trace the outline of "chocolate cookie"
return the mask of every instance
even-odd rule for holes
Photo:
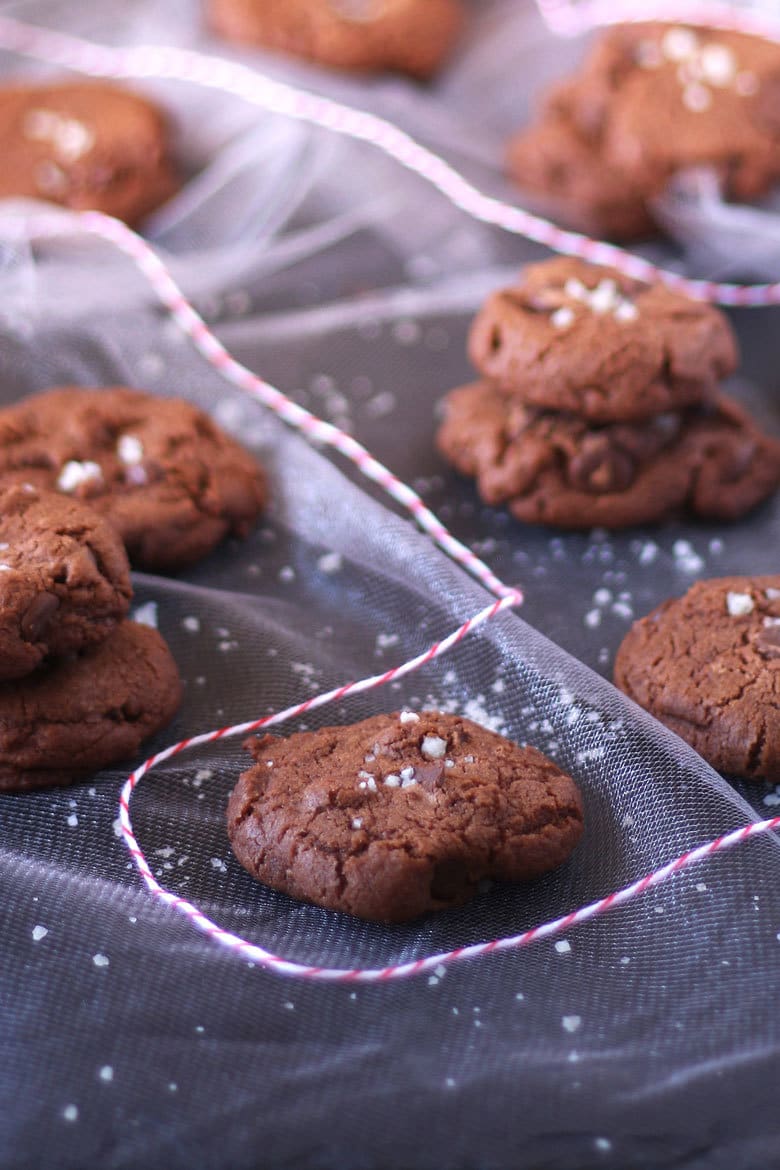
[[[719,310],[675,293],[661,284],[648,285],[609,269],[568,258],[557,258],[525,268],[520,284],[493,293],[476,317],[470,333],[469,354],[481,374],[521,402],[549,410],[572,412],[595,422],[629,422],[713,400],[719,380],[733,372],[738,362],[737,343],[729,322]]]
[[[231,40],[279,50],[329,66],[358,71],[395,70],[424,80],[436,72],[452,48],[463,24],[463,11],[460,0],[208,0],[208,19],[215,32]]]
[[[734,577],[697,582],[681,599],[667,601],[632,627],[617,653],[614,684],[684,739],[718,770],[739,777],[780,782],[780,575],[757,577]]]
[[[46,657],[67,655],[103,640],[126,614],[132,594],[127,557],[122,542],[113,529],[87,506],[54,493],[19,486],[0,491],[0,680],[19,678],[32,672]]]
[[[609,424],[599,428],[574,415],[532,410],[508,398],[488,383],[477,383],[452,391],[444,400],[444,419],[436,439],[441,454],[461,473],[476,478],[479,494],[488,505],[504,504],[521,521],[571,528],[618,528],[660,521],[682,511],[703,518],[735,520],[780,487],[780,443],[762,434],[744,412],[732,401],[722,396],[711,410],[663,414],[640,424]]]
[[[173,195],[180,184],[168,154],[168,133],[163,115],[152,103],[120,87],[102,82],[69,83],[35,86],[8,86],[0,88],[0,148],[4,162],[0,172],[0,197],[39,197],[75,210],[96,209],[134,225]]]
[[[52,663],[21,680],[0,684],[0,792],[70,784],[135,755],[143,740],[169,723],[181,700],[181,684],[177,668],[165,642],[155,629],[125,620],[108,638],[77,656]]]
[[[698,166],[715,169],[726,197],[747,201],[766,193],[780,176],[780,121],[777,98],[780,85],[780,45],[758,37],[709,28],[657,23],[631,23],[615,26],[601,34],[576,77],[552,91],[539,123],[510,143],[509,166],[517,182],[528,191],[551,195],[572,224],[621,238],[643,234],[652,221],[651,202],[677,171]],[[599,190],[599,175],[611,194]]]
[[[326,728],[281,739],[268,735],[246,742],[257,763],[241,776],[229,800],[227,819],[231,845],[240,863],[262,883],[298,898],[364,918],[396,923],[467,901],[483,877],[509,881],[530,879],[564,862],[574,848],[583,830],[582,802],[574,781],[533,748],[522,748],[468,720],[447,714],[405,712],[372,717],[351,726]]]
[[[244,535],[264,506],[266,495],[264,476],[254,458],[215,424],[206,413],[184,400],[159,398],[137,390],[117,387],[101,389],[59,388],[40,393],[0,411],[0,486],[22,481],[88,501],[121,534],[133,566],[174,572],[204,557],[228,534]]]

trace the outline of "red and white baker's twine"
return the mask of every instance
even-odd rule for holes
[[[138,870],[153,895],[174,908],[220,945],[280,974],[332,982],[371,983],[407,977],[455,961],[519,947],[558,934],[633,899],[707,857],[780,826],[780,817],[751,824],[689,851],[645,877],[589,905],[517,935],[460,948],[407,963],[376,969],[343,969],[311,966],[286,960],[217,926],[192,904],[159,885],[133,833],[129,809],[134,788],[151,769],[188,748],[252,732],[301,715],[314,708],[403,677],[446,652],[479,625],[523,600],[520,592],[504,585],[472,552],[456,541],[411,489],[396,478],[351,437],[310,414],[231,357],[184,296],[155,252],[126,226],[96,212],[16,217],[12,226],[38,236],[55,236],[75,225],[110,241],[132,258],[179,325],[201,353],[225,378],[254,396],[289,424],[314,440],[334,447],[407,509],[433,540],[499,598],[421,655],[382,674],[342,686],[270,716],[186,739],[154,755],[132,773],[122,790],[119,814],[123,835]],[[687,280],[657,269],[628,252],[560,229],[540,218],[482,195],[443,161],[385,120],[268,80],[244,67],[181,50],[160,48],[114,50],[0,17],[0,45],[98,76],[169,76],[231,91],[269,109],[318,124],[374,144],[426,179],[473,216],[542,242],[557,250],[612,264],[638,276],[658,276],[700,298],[735,304],[773,303],[780,300],[780,285],[742,286]]]
[[[0,47],[96,77],[172,79],[230,93],[274,113],[316,125],[376,147],[440,191],[450,202],[477,220],[532,240],[560,253],[577,256],[595,264],[610,265],[637,279],[658,279],[696,299],[728,305],[749,307],[780,303],[780,284],[740,284],[691,279],[657,266],[625,249],[564,229],[539,216],[482,193],[445,160],[384,118],[274,80],[247,66],[217,57],[179,48],[155,45],[115,48],[0,16]],[[777,25],[756,21],[739,12],[730,19],[718,5],[697,6],[698,23],[746,29],[749,23],[764,36],[780,39]],[[564,0],[543,0],[550,21],[563,28],[567,21],[560,14],[571,8]]]

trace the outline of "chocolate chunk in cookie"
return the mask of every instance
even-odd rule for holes
[[[21,680],[0,684],[0,791],[14,791],[69,784],[135,755],[144,739],[164,727],[173,716],[181,700],[181,684],[177,668],[165,642],[155,629],[126,620],[106,639],[77,656],[51,663]]]
[[[70,654],[104,640],[127,613],[132,592],[127,558],[122,541],[110,525],[85,504],[53,493],[20,486],[0,491],[0,680],[20,678],[34,670],[45,658]]]
[[[632,23],[615,26],[601,34],[576,76],[551,92],[539,122],[509,145],[509,165],[514,178],[528,192],[549,196],[568,223],[615,237],[628,238],[646,233],[652,222],[652,202],[673,175],[688,168],[705,167],[714,170],[727,197],[747,201],[766,193],[780,176],[780,124],[776,98],[780,81],[780,46],[764,38],[710,28],[658,23]]]
[[[660,521],[681,512],[704,518],[734,519],[750,510],[780,486],[780,443],[762,434],[745,413],[730,400],[722,396],[711,409],[659,415],[643,423],[595,426],[575,415],[535,410],[520,405],[487,383],[477,383],[452,391],[444,400],[444,419],[436,439],[441,454],[461,473],[475,478],[481,498],[490,505],[505,504],[517,519],[573,529],[594,527],[617,528]]]
[[[89,502],[121,535],[133,566],[175,572],[206,556],[227,534],[244,535],[262,510],[266,497],[264,475],[251,454],[221,430],[204,411],[183,400],[159,398],[137,390],[117,387],[101,389],[60,388],[41,393],[0,411],[0,486],[22,481]]]
[[[523,748],[466,719],[437,712],[405,712],[372,717],[351,726],[331,727],[279,739],[268,735],[246,742],[257,763],[241,776],[227,806],[228,832],[237,859],[259,881],[292,896],[366,919],[397,922],[466,902],[483,878],[511,881],[530,879],[563,863],[575,847],[583,830],[582,802],[573,780],[533,748]]]
[[[176,193],[179,183],[169,155],[167,125],[161,112],[149,101],[120,87],[102,82],[70,82],[37,86],[8,86],[0,88],[0,149],[4,161],[0,173],[0,197],[39,197],[75,210],[95,209],[134,225]]]
[[[332,67],[358,71],[395,70],[423,80],[438,70],[458,37],[463,21],[462,0],[208,0],[208,19],[215,32],[231,40],[278,50]]]
[[[718,309],[677,294],[662,284],[647,285],[608,268],[601,268],[576,259],[558,258],[527,267],[519,284],[492,294],[476,317],[470,333],[469,355],[481,374],[521,402],[544,409],[571,412],[596,422],[632,422],[713,399],[718,382],[736,369],[738,355],[736,339],[726,317]]]
[[[718,770],[737,777],[780,782],[780,575],[758,577],[734,577],[697,582],[681,599],[668,601],[632,626],[617,654],[614,673],[615,685],[684,739]]]

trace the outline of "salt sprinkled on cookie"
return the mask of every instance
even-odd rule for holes
[[[747,615],[753,612],[754,608],[754,602],[750,594],[733,592],[727,592],[726,603],[729,615],[734,617]]]
[[[131,465],[140,463],[144,456],[144,450],[142,442],[135,436],[128,434],[124,434],[119,439],[117,445],[117,454],[121,461],[127,465]]]
[[[399,716],[399,722],[402,724],[419,723],[419,715],[412,711],[408,710],[402,710]]]
[[[86,461],[82,462],[71,460],[64,465],[57,480],[57,486],[60,491],[71,493],[75,491],[81,486],[92,481],[100,483],[103,479],[103,474],[100,465],[92,461]]]
[[[422,741],[420,748],[422,755],[429,759],[439,759],[444,758],[447,748],[447,741],[439,736],[431,735],[427,735]]]

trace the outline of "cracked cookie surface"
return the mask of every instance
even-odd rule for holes
[[[668,601],[634,624],[618,650],[614,671],[615,685],[685,740],[719,771],[738,777],[780,782],[780,574],[771,576],[722,578],[698,582],[681,598]]]
[[[110,525],[86,505],[56,493],[19,486],[0,491],[0,681],[22,677],[32,671],[47,657],[71,654],[103,640],[127,614],[132,593],[127,558],[122,541]]]
[[[750,201],[766,193],[780,176],[780,123],[777,96],[780,85],[780,47],[768,39],[720,29],[650,22],[620,23],[600,34],[576,74],[550,91],[537,122],[510,142],[507,164],[514,179],[526,192],[551,198],[554,211],[566,223],[596,235],[629,240],[656,231],[652,202],[674,175],[686,169],[705,168],[714,171],[726,198]]]
[[[74,783],[105,767],[134,756],[143,740],[170,722],[182,698],[178,669],[166,644],[157,630],[131,621],[123,621],[107,639],[77,656],[51,663],[23,679],[0,684],[0,791],[15,791]]]
[[[484,877],[507,881],[528,880],[563,863],[575,847],[583,829],[582,801],[573,780],[534,748],[523,748],[465,718],[429,711],[374,716],[356,724],[293,734],[287,740],[267,735],[246,742],[257,763],[241,776],[227,807],[228,834],[237,859],[259,881],[292,896],[367,919],[396,922],[466,902]]]
[[[480,497],[490,505],[504,504],[521,521],[575,529],[601,526],[614,529],[659,521],[679,513],[708,518],[732,520],[753,508],[780,486],[780,443],[764,435],[736,404],[723,395],[710,410],[664,414],[642,423],[592,426],[577,416],[529,409],[509,399],[484,381],[451,391],[444,399],[444,418],[436,437],[439,452],[461,473],[475,478]]]
[[[0,487],[21,481],[83,500],[104,517],[122,537],[133,567],[175,572],[202,559],[228,534],[244,536],[265,505],[266,493],[264,474],[251,454],[219,428],[205,412],[183,400],[159,397],[123,387],[88,389],[65,387],[39,393],[0,411]]]
[[[119,86],[94,82],[70,82],[37,86],[8,86],[0,88],[0,144],[4,161],[0,174],[0,197],[28,197],[44,199],[75,210],[95,209],[135,225],[174,194],[180,185],[168,153],[168,133],[163,113],[147,100]]]
[[[209,0],[208,19],[214,31],[228,39],[281,51],[332,67],[363,72],[394,70],[421,79],[429,78],[441,65],[456,41],[463,23],[461,0]]]
[[[526,267],[518,284],[492,294],[476,317],[470,332],[469,354],[476,368],[501,390],[524,403],[546,409],[576,413],[594,422],[631,422],[713,400],[718,382],[735,370],[738,361],[737,342],[727,318],[716,308],[680,295],[661,284],[646,284],[610,269],[567,258],[558,258]]]

